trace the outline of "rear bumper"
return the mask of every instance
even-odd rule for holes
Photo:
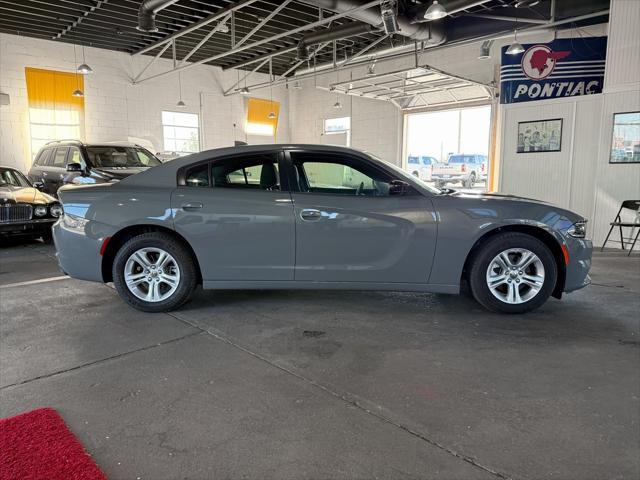
[[[566,244],[569,255],[569,263],[566,267],[566,272],[564,292],[571,292],[586,287],[591,283],[591,279],[589,273],[591,266],[593,245],[590,240],[571,238],[573,237],[566,237]]]
[[[56,255],[60,268],[65,274],[78,279],[99,282],[103,282],[102,271],[102,257],[99,250],[105,238],[94,234],[91,223],[80,229],[73,229],[66,226],[63,220],[59,220],[53,227],[53,238],[56,249]]]
[[[430,178],[434,181],[453,182],[463,181],[468,179],[468,175],[450,175],[432,174]]]

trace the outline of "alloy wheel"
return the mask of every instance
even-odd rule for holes
[[[520,248],[510,248],[499,253],[489,264],[486,274],[487,285],[492,294],[498,299],[507,304],[521,304],[529,301],[539,293],[545,283],[545,271],[542,262],[538,256],[529,250]]]
[[[164,250],[157,248],[146,247],[136,251],[126,260],[124,271],[124,279],[128,289],[138,298],[147,302],[156,303],[171,297],[178,287],[180,282],[180,270],[176,261],[173,256]]]

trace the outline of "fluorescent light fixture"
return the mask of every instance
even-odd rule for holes
[[[433,2],[425,12],[424,17],[427,20],[435,20],[443,18],[447,16],[447,12],[445,8],[436,0],[433,1]]]

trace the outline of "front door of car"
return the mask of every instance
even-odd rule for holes
[[[353,155],[338,153],[291,151],[287,155],[292,174],[294,208],[296,224],[296,258],[295,279],[302,281],[402,283],[427,283],[432,263],[437,233],[436,219],[431,200],[424,194],[412,188],[403,193],[392,186],[393,175],[370,160]]]
[[[276,151],[269,153],[250,153],[218,159],[186,169],[172,197],[172,208],[175,213],[174,222],[175,229],[189,241],[199,261],[204,281],[246,281],[293,280],[295,253],[295,226],[291,198],[286,177],[281,180],[282,151]]]

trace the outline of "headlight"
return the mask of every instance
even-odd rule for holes
[[[70,229],[83,229],[90,220],[74,215],[68,213],[64,213],[62,219],[64,226]]]
[[[50,212],[53,217],[60,217],[63,213],[63,207],[60,205],[56,204],[50,207]]]
[[[34,214],[39,217],[45,216],[47,213],[47,207],[42,205],[39,205],[34,208]]]
[[[587,220],[583,220],[575,223],[567,230],[567,234],[575,238],[585,238],[586,232]]]

